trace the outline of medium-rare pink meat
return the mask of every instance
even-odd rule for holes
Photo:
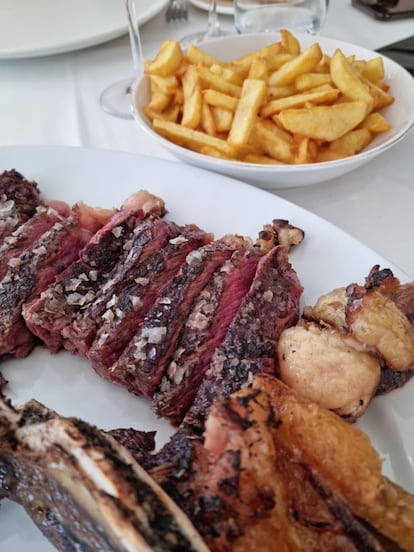
[[[36,210],[35,214],[25,222],[24,222],[9,235],[5,237],[0,249],[0,281],[13,263],[13,258],[18,257],[27,250],[34,246],[43,234],[51,228],[54,224],[63,220],[69,216],[71,211],[68,205],[65,213],[59,213],[52,208],[45,206],[39,206]]]
[[[122,253],[115,263],[106,280],[96,293],[94,300],[84,309],[80,309],[73,321],[62,329],[62,336],[64,340],[64,347],[72,352],[87,355],[99,329],[113,314],[112,309],[116,304],[118,294],[136,278],[137,267],[141,264],[146,262],[155,252],[160,250],[168,241],[177,237],[181,230],[176,224],[156,216],[150,216],[138,222],[129,238],[125,241]]]
[[[162,216],[166,213],[164,201],[143,190],[141,190],[128,197],[122,206],[120,211],[116,212],[92,237],[80,253],[79,258],[57,277],[55,281],[43,292],[37,300],[24,307],[23,314],[27,325],[31,331],[41,339],[52,353],[56,353],[63,345],[62,330],[71,324],[79,312],[83,312],[97,298],[100,288],[104,285],[119,259],[123,255],[125,243],[131,236],[133,230],[139,221],[151,214]]]
[[[216,349],[208,369],[199,388],[193,404],[187,413],[184,422],[202,431],[209,407],[213,401],[222,395],[227,396],[250,383],[254,373],[275,373],[275,347],[282,331],[286,328],[296,324],[299,318],[299,302],[303,289],[288,259],[288,249],[283,246],[277,246],[261,258],[252,284],[238,312],[231,323],[222,344]]]
[[[190,225],[183,228],[179,235],[168,240],[162,248],[155,250],[141,262],[137,264],[130,278],[125,279],[118,294],[112,296],[108,309],[103,316],[106,320],[97,333],[96,337],[87,355],[97,373],[105,377],[109,368],[116,362],[123,351],[140,327],[146,314],[153,305],[158,295],[162,293],[162,289],[177,273],[187,257],[192,251],[201,247],[210,241],[210,236],[197,227]]]
[[[151,397],[157,389],[167,364],[176,349],[178,338],[190,312],[194,301],[217,269],[225,263],[239,246],[240,239],[232,235],[213,242],[190,253],[187,257],[178,274],[163,288],[153,306],[145,317],[141,326],[118,360],[107,372],[108,378],[124,386],[131,392],[139,395],[143,394]]]
[[[34,215],[37,207],[41,204],[40,193],[36,183],[25,179],[22,174],[13,169],[0,173],[0,246],[6,236],[13,232],[20,225]]]
[[[157,415],[168,419],[175,425],[179,425],[187,410],[191,406],[198,388],[208,367],[215,349],[220,345],[224,338],[228,328],[250,287],[261,255],[247,240],[245,245],[233,253],[232,257],[219,268],[196,299],[181,334],[173,357],[166,369],[158,389],[153,398],[153,408]]]
[[[27,355],[32,349],[36,343],[36,338],[28,329],[23,319],[22,312],[23,305],[36,299],[42,291],[52,283],[56,276],[77,258],[80,250],[100,226],[103,214],[101,210],[97,210],[97,218],[93,219],[91,208],[81,205],[76,205],[71,216],[56,223],[40,237],[38,241],[29,249],[24,251],[10,262],[8,270],[0,283],[0,356],[9,355],[21,358]],[[86,220],[88,225],[83,225]]]

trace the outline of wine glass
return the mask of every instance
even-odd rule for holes
[[[219,20],[217,12],[217,0],[210,0],[209,2],[207,30],[197,32],[184,36],[179,42],[184,50],[188,45],[192,43],[197,44],[202,42],[208,39],[223,36],[225,36],[227,33],[222,30]]]
[[[107,86],[100,95],[100,107],[107,113],[114,116],[125,119],[133,119],[131,103],[131,96],[132,88],[135,78],[132,76]],[[142,46],[140,36],[138,20],[135,8],[135,4],[134,0],[125,0],[125,4],[127,19],[129,36],[133,62],[133,68],[136,75],[141,72],[144,58],[143,57]]]

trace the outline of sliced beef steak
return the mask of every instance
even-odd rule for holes
[[[38,299],[23,309],[23,315],[30,330],[44,342],[49,351],[56,353],[63,345],[62,331],[65,327],[70,326],[79,312],[83,312],[94,300],[100,288],[107,281],[108,277],[122,254],[125,241],[131,233],[137,221],[136,212],[122,211],[113,216],[107,224],[93,236],[80,253],[79,259],[74,262],[56,278],[52,285],[42,292]]]
[[[38,187],[35,182],[26,180],[20,173],[13,169],[0,173],[0,246],[6,236],[10,234],[23,223],[35,214],[36,208],[42,204]]]
[[[23,305],[37,299],[41,292],[51,284],[57,275],[61,272],[77,258],[81,249],[97,229],[96,225],[103,214],[99,211],[97,220],[93,220],[90,208],[88,208],[88,217],[84,216],[82,205],[74,208],[72,216],[57,222],[41,236],[34,246],[14,258],[7,272],[0,283],[0,355],[11,355],[21,358],[27,355],[32,349],[36,342],[36,338],[28,329],[23,319],[22,312]],[[80,219],[87,221],[88,227],[81,224]]]
[[[129,238],[125,241],[122,253],[102,286],[96,291],[95,298],[87,308],[79,311],[73,322],[62,329],[62,335],[64,339],[64,347],[72,352],[76,352],[87,355],[99,329],[113,314],[112,308],[116,308],[118,294],[135,280],[137,267],[146,261],[156,252],[163,248],[168,241],[177,237],[180,233],[181,228],[174,223],[155,216],[151,216],[138,222]]]
[[[36,210],[35,214],[25,222],[24,222],[9,235],[5,237],[4,241],[0,247],[0,280],[2,279],[13,262],[13,258],[17,258],[27,250],[35,246],[42,235],[51,228],[54,224],[63,220],[69,216],[71,212],[69,206],[64,216],[52,208],[45,206],[39,206]]]
[[[177,340],[192,308],[193,302],[208,282],[216,270],[228,260],[241,241],[235,237],[227,237],[211,243],[190,253],[179,272],[162,290],[153,306],[146,315],[142,324],[138,331],[115,364],[108,369],[107,377],[112,380],[124,386],[131,392],[137,394],[142,394],[152,397],[158,386],[167,365],[177,346]]]
[[[185,226],[179,235],[170,239],[158,250],[153,249],[150,255],[145,257],[135,268],[131,278],[124,280],[123,285],[118,294],[113,294],[109,304],[107,303],[108,309],[103,315],[107,320],[100,328],[88,353],[88,357],[91,361],[94,368],[101,376],[106,377],[108,369],[115,363],[125,348],[141,326],[145,316],[159,295],[163,293],[163,288],[177,273],[188,255],[193,251],[201,247],[210,241],[210,236],[196,227],[192,226]]]
[[[119,260],[124,253],[125,242],[131,238],[132,231],[143,218],[152,214],[162,216],[166,213],[165,204],[161,199],[144,190],[141,190],[130,195],[124,203],[119,211],[115,212],[110,218],[92,237],[80,253],[79,259],[62,272],[51,286],[40,295],[39,299],[23,310],[26,323],[33,333],[41,338],[51,352],[57,352],[63,345],[62,331],[65,327],[70,326],[79,312],[83,312],[95,299]]]
[[[158,389],[153,398],[153,407],[158,416],[167,418],[175,425],[179,425],[193,400],[215,350],[222,342],[229,326],[250,287],[261,255],[246,242],[246,247],[235,251],[230,259],[223,264],[215,273],[196,299],[182,331],[172,360],[168,365]]]
[[[259,373],[275,373],[275,348],[281,333],[284,329],[297,323],[299,316],[299,302],[303,289],[289,261],[287,247],[277,246],[261,258],[252,284],[238,312],[229,327],[224,340],[214,353],[209,367],[200,386],[193,404],[186,415],[184,422],[193,426],[195,430],[202,431],[209,407],[213,401],[222,395],[227,396],[250,383],[253,375]]]

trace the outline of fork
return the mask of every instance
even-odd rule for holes
[[[170,0],[165,15],[167,22],[172,21],[184,19],[187,20],[188,16],[187,0]]]

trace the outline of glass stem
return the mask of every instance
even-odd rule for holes
[[[208,21],[208,26],[207,35],[208,37],[215,36],[220,36],[220,25],[217,12],[217,4],[216,0],[210,0],[209,6]]]
[[[135,4],[134,0],[125,0],[125,4],[127,15],[128,28],[132,55],[133,61],[134,70],[138,73],[142,72],[144,61],[143,52],[139,29],[138,20],[135,8]]]

